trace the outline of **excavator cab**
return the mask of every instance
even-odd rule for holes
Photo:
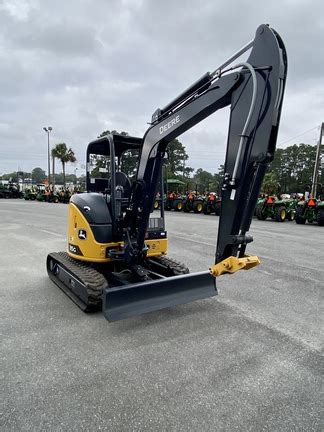
[[[50,253],[47,259],[47,270],[51,279],[86,311],[100,306],[109,322],[216,295],[216,277],[225,273],[230,274],[242,269],[248,270],[259,263],[258,257],[246,255],[246,246],[254,240],[248,232],[261,186],[268,164],[273,160],[280,120],[287,70],[287,59],[285,47],[279,35],[267,25],[260,25],[252,40],[212,72],[206,73],[166,106],[156,109],[152,116],[150,125],[142,139],[109,134],[90,143],[87,154],[87,193],[71,197],[69,209],[68,252]],[[230,118],[221,197],[221,206],[215,260],[208,270],[191,274],[186,266],[175,260],[166,257],[167,243],[163,214],[157,218],[152,212],[159,182],[164,159],[170,142],[218,110],[230,105]],[[132,182],[121,168],[121,155],[132,148],[140,151],[136,172]],[[251,49],[247,60],[232,64],[236,59]]]
[[[108,193],[113,193],[111,186],[112,177],[116,177],[115,184],[123,187],[123,194],[126,198],[130,196],[131,180],[137,169],[142,142],[142,139],[133,137],[127,135],[113,134],[101,137],[89,143],[86,152],[86,186],[87,192]]]
[[[72,196],[70,202],[68,232],[69,236],[68,255],[80,261],[92,262],[98,264],[111,262],[118,259],[123,246],[124,220],[126,210],[129,206],[134,180],[138,166],[139,158],[143,141],[139,138],[117,134],[110,134],[99,138],[89,143],[86,154],[86,178],[87,192]],[[164,220],[164,211],[161,207],[159,216],[155,211],[150,218],[146,233],[147,256],[158,256],[166,253],[167,247],[167,239]]]
[[[86,188],[88,193],[94,193],[101,194],[105,200],[111,216],[113,228],[112,236],[114,239],[120,230],[118,222],[122,217],[123,212],[129,203],[132,185],[131,181],[137,169],[142,142],[140,138],[131,137],[126,135],[114,134],[99,137],[99,138],[89,143],[86,152]]]

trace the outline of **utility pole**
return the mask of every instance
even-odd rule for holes
[[[53,193],[55,190],[55,158],[56,157],[52,156],[52,177]]]
[[[316,155],[312,180],[312,184],[311,193],[314,198],[316,198],[317,191],[317,187],[319,168],[321,150],[321,146],[324,145],[324,121],[321,125],[319,139],[317,145]]]
[[[50,148],[49,139],[49,135],[53,128],[50,126],[46,127],[43,127],[43,130],[47,133],[47,137],[48,155],[48,185],[50,189],[50,187],[50,154]]]

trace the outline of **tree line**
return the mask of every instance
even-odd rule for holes
[[[316,145],[305,144],[304,143],[297,145],[293,145],[283,149],[277,147],[274,157],[274,159],[270,164],[266,173],[263,186],[265,193],[292,193],[303,192],[306,190],[310,189],[313,174],[316,155]],[[324,183],[324,170],[321,169],[319,175],[318,181],[322,184]],[[321,152],[323,155],[324,146],[322,146]]]
[[[269,194],[292,193],[304,192],[306,190],[310,189],[314,167],[316,154],[316,145],[300,143],[299,145],[295,144],[286,148],[277,148],[275,154],[274,159],[269,165],[262,187],[262,191]],[[169,146],[169,159],[166,168],[167,177],[178,179],[185,183],[187,189],[194,189],[199,191],[200,193],[210,191],[220,193],[224,172],[224,165],[220,165],[217,173],[211,173],[201,168],[195,169],[184,165],[188,158],[185,148],[178,140],[173,140]],[[319,183],[324,184],[324,169],[320,169]],[[324,146],[322,146],[321,153],[324,154]]]
[[[293,193],[303,192],[310,189],[314,167],[316,154],[316,145],[300,143],[299,145],[295,144],[286,148],[277,148],[273,160],[269,165],[262,187],[262,192],[270,194]],[[166,170],[168,178],[175,178],[182,181],[186,184],[186,189],[195,189],[202,193],[207,191],[220,192],[224,173],[224,165],[220,165],[217,173],[211,173],[200,168],[195,170],[185,165],[188,158],[185,148],[178,140],[173,140],[169,146],[169,158]],[[320,169],[318,182],[324,186],[324,169]],[[321,154],[324,154],[324,145],[321,149]]]
[[[12,181],[13,183],[17,183],[21,180],[31,179],[33,183],[42,184],[47,178],[47,174],[43,169],[39,167],[35,167],[32,171],[27,172],[23,171],[16,171],[4,174],[0,176],[0,180]],[[76,181],[80,182],[84,177],[84,176],[77,177],[75,174],[65,174],[65,183],[76,183]],[[55,173],[55,184],[64,184],[63,173]]]
[[[286,148],[277,148],[275,154],[274,159],[269,165],[262,187],[262,191],[270,194],[285,193],[304,192],[311,183],[315,160],[316,152],[316,145],[303,144],[295,144]],[[224,165],[220,165],[216,173],[211,173],[201,168],[195,169],[187,165],[189,157],[183,144],[177,138],[168,145],[166,162],[164,164],[164,177],[170,180],[174,179],[179,180],[184,183],[183,189],[190,190],[196,190],[201,193],[209,191],[220,192],[224,171]],[[71,181],[76,181],[76,175],[65,175],[65,167],[67,163],[75,163],[76,159],[74,151],[64,143],[60,143],[55,145],[51,152],[53,160],[57,159],[61,161],[62,167],[62,174],[54,174],[55,182],[65,184],[66,180]],[[133,175],[136,170],[136,155],[129,153],[129,157],[125,159],[125,164],[122,168],[129,176]],[[24,177],[32,178],[36,182],[42,182],[46,177],[45,171],[38,167],[33,169],[31,173],[24,173]],[[11,178],[15,180],[21,173],[13,172],[15,173],[4,174],[1,178],[6,179]],[[105,130],[97,138],[104,136],[110,133],[119,133],[113,129],[113,131]],[[319,183],[324,183],[324,171],[322,168],[319,178]],[[127,132],[123,131],[118,134],[128,136]],[[98,167],[103,162],[98,159]],[[52,172],[54,172],[54,162]]]
[[[58,143],[51,149],[52,163],[52,170],[51,174],[52,178],[52,182],[57,183],[63,183],[65,188],[66,181],[71,182],[76,180],[76,176],[72,175],[66,176],[65,169],[67,163],[73,163],[77,160],[74,152],[72,149],[67,147],[66,143]],[[46,180],[47,176],[44,170],[40,167],[36,167],[30,172],[17,171],[1,175],[1,179],[6,180],[19,181],[19,179],[32,179],[33,182],[37,183],[41,183]],[[55,174],[55,159],[57,159],[61,162],[62,166],[62,174]]]

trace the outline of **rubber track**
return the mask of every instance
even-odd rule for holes
[[[55,253],[50,254],[57,262],[65,267],[73,275],[80,280],[80,282],[86,286],[88,295],[91,300],[91,304],[94,300],[95,303],[101,301],[101,297],[103,288],[107,286],[107,281],[102,274],[93,268],[88,264],[84,262],[78,261],[69,257],[66,252],[59,252]]]
[[[168,257],[162,256],[160,257],[154,257],[154,260],[164,266],[168,267],[175,274],[173,275],[188,274],[189,272],[189,268],[182,263],[181,263],[176,260],[175,260]]]

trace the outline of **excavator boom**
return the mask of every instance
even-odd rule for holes
[[[267,25],[260,25],[256,31],[255,38],[212,73],[207,73],[165,107],[155,111],[152,117],[152,123],[144,136],[137,176],[129,206],[126,212],[124,234],[124,260],[131,267],[141,266],[145,259],[145,237],[154,200],[161,166],[168,144],[174,139],[220,109],[230,105],[230,119],[225,164],[225,172],[222,190],[222,204],[216,250],[215,265],[221,264],[221,269],[213,267],[211,272],[215,275],[225,272],[233,272],[233,268],[249,268],[257,263],[257,259],[248,259],[245,255],[246,245],[254,239],[248,234],[254,209],[266,169],[273,158],[276,144],[287,71],[287,59],[285,47],[279,35]],[[145,281],[136,285],[132,284],[104,290],[104,313],[107,319],[115,320],[214,295],[217,293],[214,276],[206,272]],[[251,49],[248,59],[230,66],[235,59],[249,49]]]

